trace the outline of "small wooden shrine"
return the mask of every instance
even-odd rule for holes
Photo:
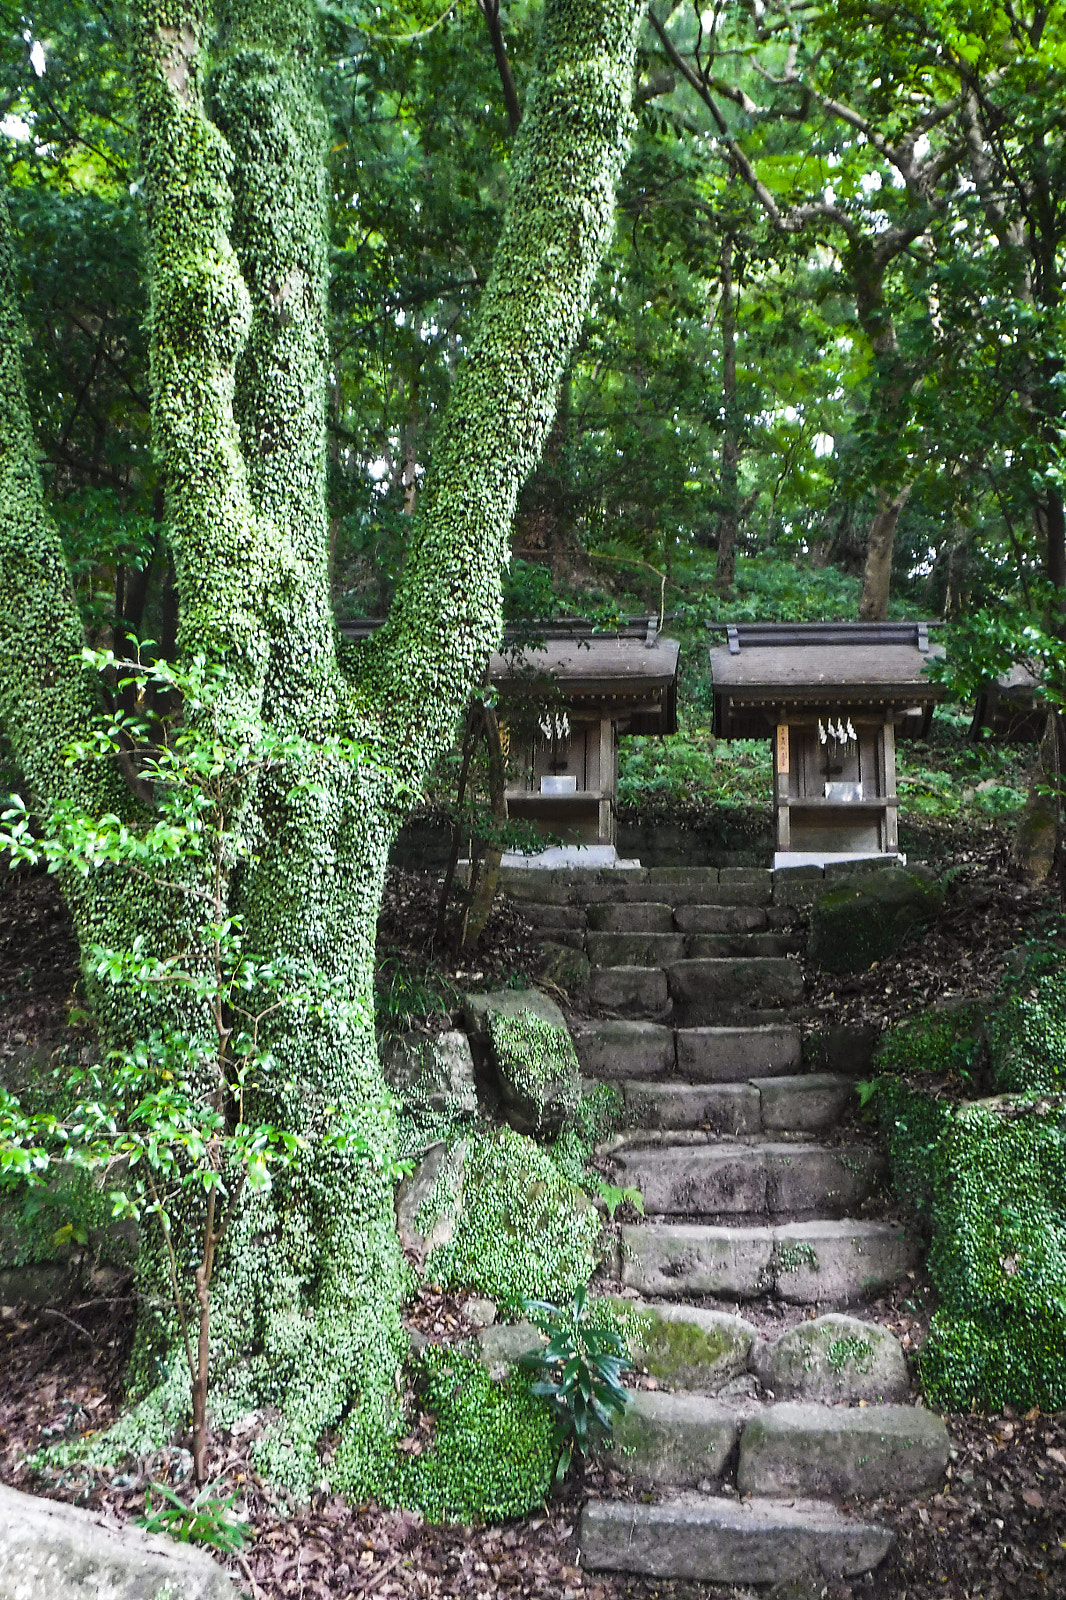
[[[726,642],[709,653],[713,692],[713,731],[719,738],[771,738],[773,742],[773,798],[776,838],[775,866],[822,864],[830,860],[898,855],[895,737],[924,736],[943,688],[923,672],[931,657],[943,653],[930,643],[927,623],[893,623],[738,624],[725,627]]]
[[[507,804],[510,817],[528,821],[569,844],[614,846],[616,831],[618,738],[628,734],[666,735],[676,731],[679,643],[660,634],[657,617],[633,619],[613,631],[598,631],[581,619],[531,625],[541,642],[534,648],[518,648],[505,638],[503,649],[491,657],[488,678],[499,694],[497,708],[508,767]]]

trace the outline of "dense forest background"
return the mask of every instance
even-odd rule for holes
[[[701,9],[657,0],[643,29],[636,91],[637,131],[591,316],[560,388],[555,426],[514,525],[509,602],[513,615],[665,608],[689,645],[679,775],[631,746],[627,781],[685,786],[710,752],[702,694],[704,622],[725,618],[919,615],[952,620],[963,689],[1017,657],[1040,660],[1055,699],[1064,548],[1062,428],[1066,176],[1061,113],[1066,27],[1062,6],[764,0]],[[539,13],[525,1],[463,0],[443,11],[434,5],[321,7],[328,52],[321,82],[332,122],[331,526],[335,604],[341,619],[388,609],[435,435],[499,233]],[[28,326],[38,331],[25,355],[45,484],[73,566],[85,619],[100,643],[140,634],[171,650],[177,616],[160,473],[149,439],[140,198],[121,0],[44,0],[32,9],[4,3],[0,112]],[[980,769],[986,810],[1020,804],[1017,776]],[[724,789],[745,788],[734,767]]]

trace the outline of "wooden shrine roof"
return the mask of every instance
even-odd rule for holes
[[[503,697],[534,691],[537,678],[550,677],[560,698],[566,703],[601,709],[601,714],[625,716],[632,732],[666,734],[676,731],[676,701],[679,643],[657,632],[657,618],[647,618],[614,630],[594,632],[588,624],[545,625],[542,645],[509,650],[493,653],[489,666],[489,678]]]
[[[793,714],[822,707],[899,713],[917,707],[924,715],[944,694],[943,687],[924,673],[927,663],[944,652],[929,640],[928,623],[878,623],[738,624],[725,626],[726,642],[709,653],[714,701],[714,731],[722,737],[749,737],[770,731],[766,713]]]
[[[551,678],[560,701],[624,720],[630,733],[671,734],[677,729],[677,679],[680,644],[658,632],[659,616],[630,618],[614,629],[598,630],[586,619],[570,617],[525,623],[521,635],[506,629],[502,649],[489,658],[489,679],[504,698],[523,693],[536,694],[538,679]],[[338,624],[342,636],[357,641],[372,636],[382,619],[359,619]],[[534,637],[543,642],[534,647],[517,644],[519,637]]]

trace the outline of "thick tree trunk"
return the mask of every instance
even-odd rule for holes
[[[859,608],[859,619],[865,621],[882,621],[887,618],[891,584],[891,572],[895,536],[900,514],[909,496],[910,486],[906,485],[894,497],[881,488],[877,492],[877,507],[868,531]]]
[[[735,347],[736,313],[733,289],[733,239],[728,235],[723,242],[721,262],[721,317],[723,356],[723,392],[724,420],[720,482],[721,509],[719,514],[716,568],[716,585],[725,592],[732,588],[735,571],[735,550],[738,522],[738,472],[739,448],[736,391],[736,352]]]
[[[894,322],[884,297],[884,264],[876,263],[870,246],[852,249],[851,255],[858,320],[882,369],[876,385],[877,433],[883,450],[893,454],[894,437],[902,421],[910,385],[899,354]],[[900,481],[903,474],[899,465],[886,475],[883,466],[879,471],[875,511],[868,531],[859,608],[859,620],[875,621],[887,618],[895,535],[900,515],[913,485]]]
[[[296,787],[287,769],[266,773],[246,795],[242,826],[256,848],[228,864],[227,906],[243,919],[245,945],[263,959],[295,959],[323,997],[269,1038],[277,1068],[259,1088],[257,1118],[306,1136],[306,1151],[269,1193],[248,1196],[217,1252],[210,1303],[210,1412],[224,1420],[267,1407],[277,1419],[259,1443],[261,1469],[305,1497],[326,1471],[317,1450],[324,1433],[335,1434],[330,1480],[353,1493],[388,1492],[405,1344],[398,1315],[404,1274],[393,1218],[395,1128],[378,1061],[373,1026],[374,933],[389,848],[409,794],[448,740],[499,634],[501,577],[518,490],[545,442],[559,386],[612,225],[614,187],[627,144],[637,0],[546,0],[538,73],[516,142],[512,200],[476,330],[440,430],[391,619],[355,662],[339,663],[329,602],[325,474],[326,270],[324,124],[315,89],[317,11],[311,0],[228,0],[210,88],[203,82],[204,12],[199,0],[140,0],[133,34],[151,288],[152,417],[181,602],[179,650],[227,669],[227,712],[235,726],[316,744],[314,784]],[[0,669],[0,709],[43,799],[74,793],[103,808],[137,810],[112,773],[95,794],[85,773],[62,763],[63,746],[88,730],[97,711],[93,684],[70,663],[82,640],[60,546],[42,505],[21,379],[10,243],[0,230]],[[150,1250],[133,1383],[141,1404],[118,1435],[140,1449],[188,1416],[190,1375]],[[128,946],[136,929],[164,954],[183,933],[171,899],[104,875],[75,905],[80,939]],[[322,1138],[340,1116],[370,1157]],[[181,1253],[188,1304],[197,1303],[189,1240]],[[103,1018],[128,1033],[136,1018]]]

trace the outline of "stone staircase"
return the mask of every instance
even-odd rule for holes
[[[646,1375],[614,1437],[609,1464],[634,1486],[624,1499],[590,1499],[581,1518],[581,1557],[588,1568],[737,1584],[823,1584],[870,1571],[892,1544],[887,1529],[842,1513],[839,1502],[918,1493],[940,1483],[950,1454],[944,1422],[913,1402],[905,1355],[891,1332],[855,1314],[865,1302],[905,1279],[917,1264],[917,1247],[902,1228],[878,1215],[884,1155],[868,1136],[846,1129],[856,1078],[867,1063],[859,1041],[839,1031],[805,1032],[791,1016],[803,999],[797,910],[821,885],[822,873],[696,868],[508,875],[506,887],[550,942],[571,945],[589,957],[588,1016],[574,1021],[575,1042],[585,1078],[616,1084],[625,1106],[624,1128],[598,1155],[613,1184],[642,1191],[645,1219],[621,1226],[615,1273],[621,1291],[649,1314],[651,1331],[639,1361]],[[775,1309],[769,1338],[742,1314],[745,1305]]]

